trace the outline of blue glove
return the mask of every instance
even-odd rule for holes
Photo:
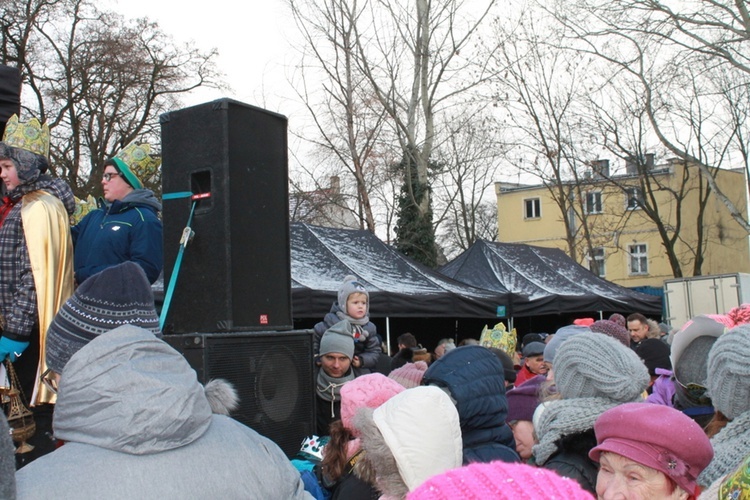
[[[20,356],[29,345],[29,342],[24,342],[12,340],[3,336],[0,339],[0,361],[4,361],[8,357],[11,362],[15,362],[18,356]]]

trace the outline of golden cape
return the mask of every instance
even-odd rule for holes
[[[24,195],[22,203],[21,215],[27,247],[36,289],[39,326],[40,357],[34,389],[30,402],[32,406],[43,403],[55,403],[56,395],[50,392],[45,385],[41,384],[39,378],[46,369],[45,354],[46,336],[48,327],[58,310],[74,291],[73,249],[68,216],[63,203],[56,197],[41,189]]]

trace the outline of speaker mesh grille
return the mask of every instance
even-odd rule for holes
[[[231,416],[277,443],[288,456],[293,456],[299,449],[302,438],[314,434],[314,399],[312,379],[312,340],[310,334],[248,335],[228,337],[205,335],[205,379],[222,378],[232,382],[240,395],[240,407]]]

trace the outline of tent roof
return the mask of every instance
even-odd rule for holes
[[[523,244],[490,242],[479,240],[454,260],[442,267],[439,271],[449,277],[477,287],[526,296],[526,300],[515,300],[513,306],[513,317],[591,311],[627,311],[648,314],[661,314],[661,298],[626,288],[600,278],[578,264],[560,249],[537,247]]]
[[[328,228],[293,222],[290,233],[293,317],[298,318],[321,317],[328,312],[336,298],[339,286],[346,275],[353,275],[363,282],[370,295],[370,309],[372,317],[456,317],[495,318],[498,306],[509,307],[511,294],[501,291],[482,290],[453,280],[410,259],[381,241],[369,231]]]

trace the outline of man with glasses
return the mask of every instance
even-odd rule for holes
[[[161,206],[151,190],[145,189],[142,182],[155,174],[162,160],[151,155],[149,146],[132,143],[105,163],[102,176],[103,198],[99,200],[99,208],[90,212],[72,230],[75,253],[74,267],[76,282],[80,284],[89,277],[108,267],[131,260],[141,266],[150,282],[156,281],[163,267],[162,224],[158,216]]]

